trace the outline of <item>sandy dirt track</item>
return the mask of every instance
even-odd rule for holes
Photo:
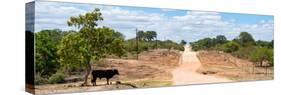
[[[172,71],[173,78],[172,80],[174,85],[179,85],[194,84],[211,83],[226,82],[230,82],[232,81],[224,78],[215,77],[215,76],[204,75],[197,72],[196,71],[199,67],[200,69],[201,64],[199,60],[196,55],[196,52],[192,51],[189,45],[186,45],[185,48],[184,52],[183,52],[179,62],[180,66],[176,68]]]

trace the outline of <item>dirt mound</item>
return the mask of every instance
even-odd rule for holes
[[[118,77],[114,77],[113,80],[124,80],[143,79],[147,78],[152,79],[159,79],[163,80],[172,78],[171,77],[171,75],[170,70],[177,66],[178,66],[178,62],[180,57],[180,55],[179,51],[174,50],[162,49],[158,49],[156,50],[152,50],[140,53],[139,55],[139,59],[138,60],[134,59],[106,59],[100,62],[102,63],[100,64],[92,66],[95,67],[92,69],[118,69],[119,73]]]
[[[244,59],[240,59],[231,55],[230,54],[218,51],[200,51],[197,55],[202,64],[202,66],[197,70],[198,72],[206,75],[210,75],[221,76],[226,77],[230,79],[239,81],[252,80],[260,80],[273,79],[273,68],[270,68],[266,69],[261,67],[255,67],[252,62],[249,61]]]
[[[202,64],[214,64],[218,65],[233,66],[239,67],[248,66],[252,66],[253,64],[253,63],[247,60],[240,59],[233,56],[229,54],[225,53],[221,51],[200,51],[198,55],[200,55],[197,57],[201,60]]]
[[[145,63],[150,63],[148,62],[153,63],[162,64],[163,66],[163,64],[171,66],[178,66],[178,62],[181,54],[180,51],[176,50],[162,49],[158,49],[156,50],[152,50],[143,52],[139,54],[139,60],[144,61],[148,61]]]

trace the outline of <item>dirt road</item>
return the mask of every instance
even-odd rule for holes
[[[181,60],[179,61],[180,66],[176,68],[176,69],[172,71],[173,79],[173,84],[176,85],[196,84],[209,83],[225,82],[229,82],[232,81],[227,79],[221,78],[219,78],[214,76],[204,75],[197,72],[196,71],[201,65],[200,61],[199,60],[196,55],[196,52],[193,52],[189,46],[190,45],[186,45],[185,47],[185,51],[182,53]]]

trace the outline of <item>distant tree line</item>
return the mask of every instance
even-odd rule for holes
[[[127,53],[131,53],[128,55],[137,54],[141,52],[146,51],[147,51],[151,49],[173,49],[183,51],[184,49],[183,45],[179,43],[177,43],[171,40],[167,40],[163,41],[157,39],[157,32],[155,31],[148,31],[138,30],[136,34],[136,38],[129,39],[125,41],[125,51],[126,49]]]
[[[271,66],[273,66],[274,62],[273,58],[274,58],[273,54],[274,46],[274,41],[263,41],[261,40],[255,41],[251,34],[250,34],[247,32],[241,32],[235,39],[231,40],[227,40],[227,38],[223,35],[219,35],[214,38],[204,38],[194,42],[191,42],[190,44],[193,50],[197,51],[200,50],[216,50],[223,51],[227,53],[229,53],[237,57],[247,59],[251,61],[252,61],[260,66],[265,66],[262,64],[267,63]]]
[[[138,31],[136,37],[137,35],[137,39],[144,41],[151,41],[155,39],[156,39],[157,35],[158,34],[154,31],[146,31],[144,32],[143,30],[139,30],[141,31]]]

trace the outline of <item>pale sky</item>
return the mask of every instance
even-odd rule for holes
[[[37,1],[35,4],[35,31],[37,32],[46,29],[76,30],[78,30],[74,27],[68,27],[66,21],[72,16],[77,16],[93,10],[96,8],[100,8],[104,21],[99,22],[99,26],[106,26],[114,29],[121,33],[128,39],[135,37],[135,29],[137,28],[141,30],[151,30],[156,31],[160,40],[172,40],[178,42],[181,40],[186,40],[187,42],[191,42],[197,40],[207,37],[214,37],[217,35],[225,35],[228,39],[232,39],[238,36],[240,32],[245,31],[249,32],[257,40],[265,40],[269,41],[273,39],[273,33],[274,29],[273,16],[260,15],[248,14],[226,13],[214,12],[203,11],[181,10],[170,9],[148,8],[137,7],[117,6],[98,5],[92,4],[68,3],[57,2]]]

